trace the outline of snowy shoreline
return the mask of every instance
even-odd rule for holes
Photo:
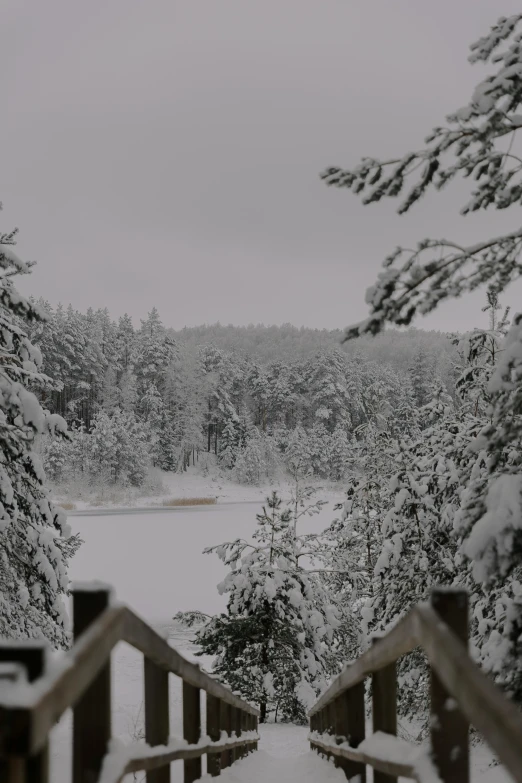
[[[53,500],[64,507],[66,512],[73,516],[81,512],[91,511],[97,514],[113,511],[135,513],[139,510],[146,511],[174,511],[178,508],[190,508],[190,506],[168,506],[162,505],[174,499],[182,501],[195,498],[206,499],[216,499],[216,505],[223,505],[233,503],[263,503],[274,489],[286,500],[291,495],[292,485],[287,479],[280,479],[258,485],[243,485],[217,475],[204,475],[197,466],[189,468],[185,473],[172,473],[161,471],[163,490],[160,494],[145,496],[122,489],[116,492],[113,488],[104,500],[103,491],[99,498],[100,502],[84,499],[71,491],[66,494],[56,491]],[[329,482],[315,482],[318,488],[317,498],[336,503],[344,501],[344,487],[342,483],[334,485]],[[204,504],[192,506],[202,508]]]

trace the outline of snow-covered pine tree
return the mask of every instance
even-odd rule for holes
[[[329,185],[352,188],[367,204],[402,194],[406,180],[416,173],[417,180],[399,207],[399,214],[408,211],[432,185],[438,190],[461,173],[474,183],[470,198],[461,211],[465,215],[484,208],[506,209],[521,202],[522,162],[513,152],[522,123],[519,113],[522,102],[522,14],[500,18],[488,34],[472,45],[471,62],[492,63],[495,70],[475,87],[469,104],[448,116],[445,124],[433,130],[422,149],[385,162],[367,157],[353,170],[330,168],[322,175]],[[518,577],[522,553],[522,316],[516,315],[504,347],[504,352],[487,387],[492,397],[490,422],[465,452],[474,455],[469,473],[460,475],[464,488],[455,522],[458,532],[467,537],[463,549],[473,565],[473,574],[488,590],[490,585],[500,584],[509,576],[515,576],[516,588],[496,604],[503,619],[494,619],[496,669],[512,670],[505,684],[518,699],[522,699],[522,677],[519,648],[522,631],[522,604]],[[368,333],[377,334],[386,323],[409,325],[417,314],[432,312],[441,302],[486,284],[489,296],[498,296],[511,281],[521,276],[522,229],[516,226],[513,232],[467,245],[444,239],[424,239],[413,249],[398,248],[384,261],[384,269],[375,285],[368,290],[369,317],[345,332],[348,339]]]
[[[46,432],[60,436],[65,436],[66,426],[62,417],[45,413],[32,390],[51,387],[50,379],[41,373],[42,353],[28,340],[25,324],[46,317],[40,309],[18,293],[13,283],[14,276],[29,273],[31,265],[21,261],[12,250],[16,232],[0,235],[0,315],[2,327],[0,334],[1,369],[0,374],[0,444],[0,636],[7,638],[46,638],[55,646],[67,645],[67,616],[63,601],[68,589],[67,564],[81,542],[75,537],[71,537],[64,513],[51,503],[41,462],[35,452],[35,438]]]
[[[69,466],[69,456],[71,443],[62,438],[48,437],[43,444],[42,459],[46,477],[52,482],[60,482],[64,477],[66,471]]]
[[[311,458],[311,464],[314,475],[320,478],[328,478],[330,473],[331,457],[330,448],[331,442],[330,433],[322,421],[316,421],[307,435]]]
[[[144,428],[147,441],[149,454],[153,465],[167,471],[172,471],[176,469],[177,461],[177,448],[175,450],[173,428],[165,404],[155,384],[151,383],[141,400],[141,407],[144,417]]]
[[[335,481],[340,481],[346,478],[351,464],[352,451],[350,439],[345,428],[338,424],[329,440],[329,456],[328,465],[329,477]]]
[[[358,439],[352,443],[352,459],[353,469],[349,475],[346,501],[339,508],[341,516],[330,525],[324,535],[333,542],[328,565],[332,575],[329,581],[333,589],[353,607],[353,611],[359,616],[363,639],[367,636],[375,615],[374,603],[375,593],[375,567],[383,546],[383,523],[391,504],[390,481],[395,471],[398,445],[388,433],[369,425],[358,431]]]
[[[423,346],[419,346],[416,351],[409,367],[409,372],[411,387],[414,396],[416,407],[420,408],[427,404],[431,398],[432,386],[435,364],[434,357],[429,354]]]
[[[274,491],[257,519],[258,525],[251,544],[238,540],[207,549],[206,553],[216,553],[231,570],[217,589],[228,596],[227,613],[214,617],[196,636],[201,653],[215,656],[214,672],[235,691],[259,704],[262,723],[272,711],[277,719],[306,722],[306,709],[315,701],[318,692],[326,683],[326,676],[329,671],[329,649],[339,622],[326,592],[316,574],[309,574],[296,563],[292,509],[283,507],[281,500]]]
[[[221,433],[219,457],[219,464],[226,469],[232,469],[236,463],[241,447],[241,437],[239,417],[237,415],[228,417]]]
[[[284,462],[292,477],[297,473],[303,476],[313,473],[312,460],[312,455],[307,434],[301,425],[297,425],[288,438],[284,454]]]
[[[237,479],[240,483],[258,485],[265,476],[267,471],[266,458],[263,438],[255,426],[253,426],[247,434],[247,438],[244,446],[237,454],[235,466],[235,474]]]
[[[132,362],[136,370],[139,394],[142,395],[151,383],[155,384],[162,394],[163,393],[167,368],[175,352],[174,341],[168,336],[157,310],[155,306],[148,314],[147,319],[141,322],[141,326],[135,336],[134,351]],[[122,326],[123,334],[128,335],[129,328],[126,322]]]
[[[346,375],[346,358],[339,350],[329,353],[323,352],[310,361],[307,374],[307,384],[310,388],[311,400],[311,411],[310,426],[314,425],[314,421],[323,423],[330,433],[339,425],[346,427],[350,424],[349,406],[350,399]]]
[[[102,410],[95,416],[88,443],[89,457],[89,464],[91,475],[99,477],[103,481],[109,484],[121,483],[125,485],[141,486],[146,478],[148,459],[146,439],[143,427],[133,414],[116,409],[110,416]]]

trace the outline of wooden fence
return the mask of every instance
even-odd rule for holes
[[[473,724],[517,783],[522,783],[522,717],[519,711],[477,666],[467,652],[468,624],[468,600],[465,592],[439,589],[433,592],[430,604],[417,605],[387,634],[374,642],[370,649],[345,668],[310,711],[311,747],[334,759],[349,779],[359,775],[358,782],[365,783],[367,765],[374,767],[374,783],[394,783],[399,776],[419,781],[439,779],[443,783],[469,783],[469,726]],[[396,697],[397,693],[396,660],[418,647],[425,651],[430,669],[430,746],[427,754],[417,746],[397,738]],[[365,678],[371,675],[373,735],[365,739]]]
[[[118,783],[129,773],[146,769],[147,783],[170,783],[170,762],[184,759],[184,781],[190,783],[202,776],[202,755],[207,754],[207,771],[213,776],[220,775],[220,770],[257,747],[258,711],[192,663],[185,659],[148,625],[126,606],[111,606],[109,589],[94,585],[73,590],[74,644],[55,671],[45,672],[46,647],[40,643],[0,643],[0,783],[49,783],[48,741],[50,731],[67,709],[73,707],[72,756],[73,760],[72,783],[97,783],[103,771],[103,783]],[[144,654],[145,741],[122,751],[109,752],[111,733],[111,651],[120,640],[126,642]],[[168,674],[173,673],[182,679],[183,738],[169,739]],[[201,737],[201,690],[206,693],[206,737]]]

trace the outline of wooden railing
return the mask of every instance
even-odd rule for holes
[[[375,641],[370,649],[345,668],[309,712],[311,747],[332,758],[348,777],[365,783],[367,764],[374,768],[374,783],[394,783],[399,776],[420,781],[439,780],[443,783],[469,783],[469,726],[473,724],[517,783],[522,783],[522,717],[519,711],[477,666],[467,652],[468,620],[468,600],[465,592],[449,590],[434,590],[430,603],[416,606],[385,636]],[[396,660],[418,647],[424,649],[430,668],[430,745],[426,751],[397,737],[396,698]],[[373,735],[365,739],[365,678],[371,675]]]
[[[184,760],[184,781],[190,783],[202,776],[202,755],[207,755],[207,771],[213,776],[219,775],[221,770],[257,747],[258,711],[181,655],[126,606],[111,605],[109,588],[94,584],[73,590],[74,645],[55,670],[45,673],[46,646],[38,643],[0,643],[0,783],[49,783],[48,741],[50,731],[67,709],[73,707],[72,756],[73,760],[72,783],[119,783],[127,773],[146,770],[148,783],[170,783],[170,762]],[[111,651],[122,640],[144,654],[145,742],[111,753]],[[173,673],[182,679],[183,738],[169,738],[168,674]],[[201,737],[200,691],[206,692],[206,737]]]

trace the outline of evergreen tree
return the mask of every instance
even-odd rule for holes
[[[443,125],[435,128],[418,151],[384,161],[367,157],[353,170],[330,168],[323,175],[328,184],[352,188],[367,204],[402,194],[407,180],[413,176],[417,179],[399,207],[400,214],[408,211],[431,186],[440,189],[461,172],[473,182],[471,196],[461,211],[464,215],[486,208],[503,209],[520,204],[521,172],[520,158],[512,153],[520,128],[522,50],[520,42],[521,14],[500,18],[488,34],[472,44],[471,62],[492,63],[495,69],[474,88],[470,103],[451,114]],[[495,637],[490,658],[497,673],[503,672],[505,684],[517,699],[522,699],[522,677],[519,648],[522,631],[522,604],[519,581],[522,547],[522,408],[521,400],[522,368],[522,316],[516,315],[501,356],[486,388],[490,399],[489,418],[461,452],[459,506],[454,522],[457,533],[465,538],[462,551],[471,561],[473,578],[494,596],[494,609],[498,614],[491,626],[483,614],[484,603],[480,610],[482,630]],[[371,310],[368,318],[347,330],[347,339],[380,332],[385,324],[408,325],[418,313],[428,314],[449,297],[458,297],[484,284],[487,288],[493,327],[497,297],[521,273],[522,231],[516,224],[514,232],[475,242],[468,246],[444,239],[424,239],[412,249],[398,248],[384,261],[384,270],[366,295]],[[479,407],[471,416],[469,435],[478,421]],[[469,373],[484,374],[484,364],[477,364]]]
[[[174,344],[167,334],[156,308],[153,308],[145,320],[141,322],[141,327],[136,336],[134,355],[132,360],[135,367],[139,390],[142,395],[153,382],[163,394],[167,368],[174,354]]]
[[[117,409],[110,416],[102,411],[95,416],[89,442],[89,457],[91,474],[111,484],[118,483],[141,486],[145,479],[147,467],[147,452],[145,434],[143,428],[134,416]]]
[[[229,469],[233,468],[237,460],[240,448],[241,435],[239,427],[239,422],[237,418],[229,417],[226,422],[221,435],[219,458],[220,464],[225,468]]]
[[[245,698],[259,703],[262,723],[270,712],[283,719],[305,723],[307,710],[324,684],[329,670],[328,650],[339,622],[325,592],[315,574],[309,574],[296,563],[295,537],[291,508],[284,509],[280,498],[274,492],[257,518],[258,525],[251,544],[240,540],[209,548],[205,552],[215,552],[231,570],[217,589],[228,594],[227,613],[213,618],[197,635],[200,654],[215,655],[214,672]]]
[[[434,370],[434,360],[421,345],[417,350],[412,360],[409,371],[411,386],[417,408],[421,408],[429,402],[431,398],[432,385]]]
[[[341,426],[337,426],[330,438],[329,447],[329,463],[328,465],[329,477],[335,481],[340,481],[346,478],[351,462],[352,451],[350,442],[346,430]]]
[[[0,235],[0,266],[3,272],[0,282],[0,303],[2,322],[0,337],[1,369],[0,373],[1,443],[0,478],[0,636],[7,638],[40,638],[43,634],[55,647],[67,644],[67,617],[62,598],[68,591],[67,562],[78,546],[78,539],[71,536],[64,514],[51,503],[45,484],[45,477],[41,463],[35,451],[35,438],[46,432],[64,437],[67,427],[61,417],[44,413],[32,389],[49,388],[50,380],[41,373],[42,355],[26,336],[25,323],[45,318],[45,313],[17,292],[13,283],[14,276],[29,273],[31,265],[20,261],[12,249],[16,232]]]

